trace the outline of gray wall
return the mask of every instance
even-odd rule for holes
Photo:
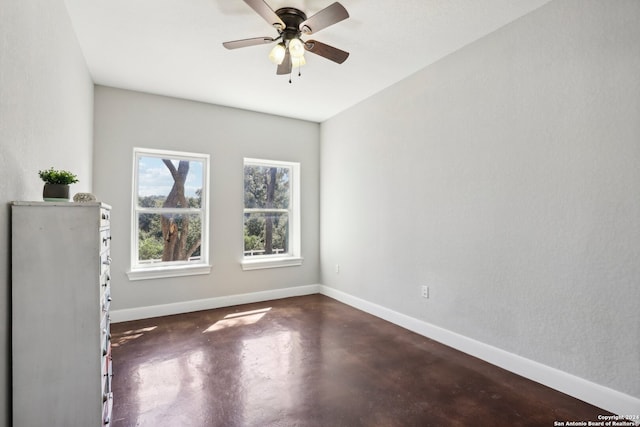
[[[92,177],[92,120],[93,86],[64,4],[62,0],[37,1],[33,0],[0,1],[0,247],[0,426],[9,424],[10,369],[9,346],[10,314],[10,213],[9,202],[15,200],[42,200],[42,183],[36,171],[52,166],[70,170],[78,175],[80,183],[72,185],[71,192],[91,191]],[[41,284],[45,286],[55,286],[53,282]]]
[[[319,283],[319,125],[315,123],[165,97],[98,86],[95,92],[95,128],[94,189],[100,200],[112,205],[112,276],[113,308],[117,310],[197,300]],[[210,251],[213,268],[210,275],[135,281],[129,281],[126,272],[129,268],[130,250],[132,167],[132,148],[140,147],[208,153],[211,157],[210,207]],[[250,157],[301,162],[301,193],[302,251],[303,266],[247,271],[242,271],[239,263],[243,250],[243,157]]]
[[[323,284],[619,391],[640,398],[640,198],[640,1],[556,0],[331,119],[321,125],[321,279]],[[419,286],[430,285],[430,300],[421,299]]]

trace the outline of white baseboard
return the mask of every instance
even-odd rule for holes
[[[327,286],[321,285],[319,290],[322,294],[426,337],[483,360],[497,366],[618,415],[640,415],[640,399],[597,384],[548,366],[483,343],[431,324],[359,298]]]
[[[112,323],[143,319],[198,311],[271,300],[319,293],[320,285],[307,285],[245,294],[240,294],[196,300],[127,309],[113,310],[110,313]]]

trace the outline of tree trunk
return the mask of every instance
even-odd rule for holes
[[[164,246],[163,250],[162,261],[187,260],[187,250],[186,246],[189,227],[189,217],[186,215],[171,215],[163,215],[161,218],[162,231],[164,239]],[[189,171],[189,161],[180,161],[177,170],[170,160],[163,158],[163,162],[170,171],[174,181],[172,188],[162,207],[188,207],[188,203],[185,195],[184,185]],[[180,224],[176,222],[177,216],[181,216],[179,220]]]
[[[275,193],[276,180],[277,168],[270,168],[268,174],[265,178],[267,181],[267,193],[266,208],[273,208],[274,197]],[[272,240],[273,242],[273,214],[267,214],[265,220],[265,254],[273,254]]]

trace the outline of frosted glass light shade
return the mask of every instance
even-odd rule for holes
[[[295,38],[289,41],[289,51],[292,57],[295,58],[299,58],[303,57],[305,51],[304,46],[300,39]]]
[[[298,57],[293,57],[293,55],[291,59],[292,67],[294,68],[298,68],[306,64],[306,60],[305,60],[304,56]]]
[[[269,57],[270,61],[277,65],[281,65],[283,61],[285,56],[286,50],[284,44],[280,43],[277,43],[271,51],[269,55]]]

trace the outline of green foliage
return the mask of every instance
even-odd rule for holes
[[[188,198],[188,203],[190,208],[200,208],[202,205],[202,189],[200,188],[195,191],[196,195],[196,197],[192,197]]]
[[[161,221],[161,214],[155,213],[141,213],[138,218],[139,228],[138,259],[142,261],[145,260],[160,260],[163,254],[164,244]],[[189,225],[187,237],[187,247],[190,248],[196,245],[201,236],[201,221],[199,215],[189,214]],[[159,196],[140,196],[138,202],[141,207],[162,207],[166,196]],[[185,214],[170,214],[181,233],[183,229],[183,222]],[[199,206],[201,201],[201,195],[197,194],[196,197],[186,197],[190,206]],[[190,255],[194,257],[200,256],[200,246]]]
[[[267,206],[267,193],[269,181],[269,173],[272,168],[263,166],[245,165],[244,171],[245,208],[288,208],[289,204],[289,189],[290,185],[289,168],[276,168],[276,174],[274,198],[271,206]]]
[[[47,170],[41,170],[38,172],[40,177],[45,183],[52,184],[58,184],[67,185],[79,182],[76,175],[68,171],[64,170],[56,170],[52,167]]]
[[[193,197],[188,197],[185,192],[185,185],[188,179],[191,163],[198,163],[183,159],[178,160],[163,158],[153,160],[154,165],[160,160],[167,168],[162,175],[163,181],[170,176],[173,180],[173,184],[170,190],[165,194],[138,197],[137,204],[141,211],[138,215],[138,260],[143,261],[160,262],[185,261],[201,256],[202,232],[202,220],[200,210],[202,203],[202,188],[198,189]],[[151,187],[147,183],[143,185],[146,194]],[[140,157],[140,168],[145,158]]]
[[[162,207],[163,202],[166,198],[166,196],[140,196],[139,199],[138,203],[140,207]]]
[[[148,260],[159,259],[162,257],[163,249],[164,245],[162,240],[154,236],[147,236],[141,239],[139,243],[139,260]]]
[[[245,230],[244,241],[244,251],[263,250],[264,248],[264,243],[261,239],[259,235],[248,235]]]
[[[245,208],[261,210],[257,212],[245,213],[244,230],[244,251],[254,251],[258,254],[266,254],[268,246],[274,254],[288,252],[289,225],[288,214],[281,210],[288,209],[290,201],[290,169],[251,165],[245,167],[244,181],[245,197]],[[162,233],[162,215],[158,213],[140,213],[139,218],[139,260],[158,260],[162,259],[165,242]],[[167,214],[176,226],[179,233],[183,232],[183,224],[188,223],[187,248],[197,248],[190,256],[195,257],[200,255],[199,245],[202,227],[200,215],[191,214]],[[163,208],[167,195],[139,196],[138,203],[141,208]],[[202,191],[197,189],[195,197],[186,197],[187,207],[200,207],[202,202]]]
[[[245,236],[259,236],[263,233],[264,229],[264,218],[258,217],[254,214],[255,215],[245,214]]]
[[[261,212],[245,212],[244,229],[244,252],[255,251],[255,255],[261,254],[284,253],[288,252],[288,216],[285,212],[273,210],[289,209],[290,199],[290,169],[286,167],[274,167],[251,165],[245,165],[244,172],[245,208],[265,210]],[[272,252],[267,252],[270,247]]]

